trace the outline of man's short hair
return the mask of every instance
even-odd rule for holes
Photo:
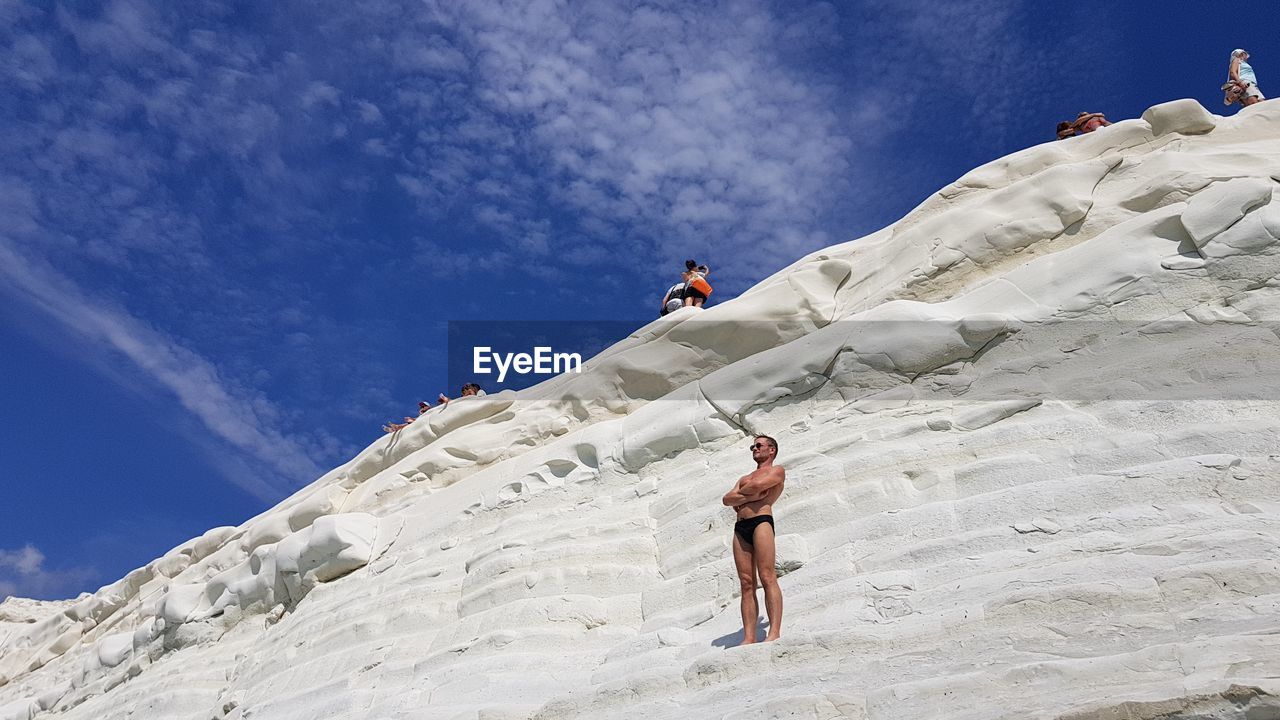
[[[765,435],[758,435],[754,438],[758,440],[761,439],[767,440],[769,444],[774,450],[776,456],[778,449],[778,445],[777,441],[773,438],[769,436]]]
[[[481,390],[481,386],[479,384],[472,382],[464,384],[461,388],[461,392],[465,394],[467,390],[471,389],[477,393]]]

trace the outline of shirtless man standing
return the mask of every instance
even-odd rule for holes
[[[772,465],[778,450],[777,441],[767,435],[756,436],[750,448],[757,468],[737,481],[733,489],[723,497],[723,505],[736,508],[737,517],[732,544],[736,569],[740,581],[744,644],[755,643],[758,614],[756,594],[757,578],[763,587],[769,626],[765,642],[779,639],[783,605],[775,567],[775,536],[772,505],[782,493],[785,479],[784,468]]]

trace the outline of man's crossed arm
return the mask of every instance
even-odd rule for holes
[[[756,476],[749,476],[739,481],[722,499],[722,503],[726,506],[736,507],[762,499],[785,480],[785,470],[780,467],[770,467],[766,472]]]

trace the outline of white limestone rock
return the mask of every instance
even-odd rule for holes
[[[1186,135],[1194,135],[1208,133],[1215,129],[1217,118],[1196,101],[1189,99],[1181,99],[1152,106],[1142,114],[1142,119],[1148,123],[1154,136],[1158,137],[1174,132]]]
[[[0,706],[0,720],[31,720],[36,716],[40,709],[35,698],[22,698]]]
[[[1272,182],[1268,179],[1246,177],[1213,184],[1192,197],[1181,217],[1182,223],[1198,248],[1202,248],[1219,234],[1235,224],[1249,212],[1269,202],[1272,195]]]
[[[1166,269],[1171,270],[1194,270],[1204,267],[1206,261],[1200,257],[1189,257],[1181,255],[1177,255],[1166,258],[1161,261],[1161,266]]]
[[[586,363],[583,371],[516,393],[458,400],[367,448],[272,509],[233,528],[216,528],[90,595],[63,604],[0,603],[0,720],[439,717],[652,718],[796,716],[874,718],[1002,718],[1267,717],[1280,690],[1280,564],[1280,419],[1280,282],[1280,205],[1272,200],[1280,136],[1280,103],[1219,120],[1191,101],[1176,101],[1077,140],[1031,147],[968,173],[888,229],[808,255],[732,301],[655,320]],[[751,465],[745,447],[757,431],[778,438],[788,483],[774,510],[785,615],[780,641],[740,649],[739,581],[729,545],[735,515],[720,498]]]

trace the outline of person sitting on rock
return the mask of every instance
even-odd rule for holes
[[[684,306],[702,307],[713,290],[706,279],[710,269],[704,264],[699,266],[695,260],[686,260],[686,269],[682,276],[685,283],[684,294]]]
[[[1244,108],[1266,99],[1258,88],[1255,74],[1248,62],[1249,53],[1242,49],[1236,49],[1231,53],[1228,81],[1221,87],[1224,91],[1224,105],[1230,105],[1238,101]]]
[[[473,382],[470,382],[463,385],[460,389],[460,397],[477,396],[486,395],[479,385]],[[443,394],[438,395],[438,402],[445,406],[452,400]]]
[[[683,279],[681,281],[672,285],[664,295],[661,302],[660,316],[664,316],[669,313],[673,312],[683,306],[686,283]]]
[[[383,431],[387,433],[391,433],[399,430],[414,422],[415,418],[405,417],[403,423],[399,423],[389,422],[382,427]],[[430,407],[429,403],[425,401],[419,401],[419,417],[425,414]]]

